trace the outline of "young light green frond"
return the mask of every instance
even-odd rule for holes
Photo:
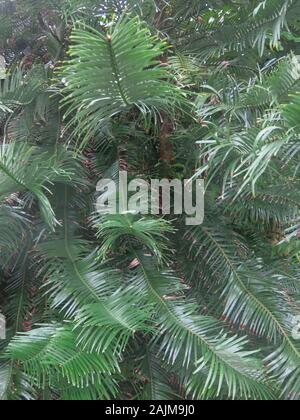
[[[73,45],[69,49],[70,59],[62,69],[61,76],[65,84],[65,97],[61,104],[68,109],[65,114],[66,118],[70,120],[70,125],[74,126],[74,136],[84,133],[84,145],[100,131],[102,125],[109,119],[121,113],[135,108],[146,118],[149,113],[159,118],[159,112],[173,112],[183,98],[182,93],[170,82],[171,77],[165,65],[160,65],[158,60],[164,53],[166,49],[166,44],[157,40],[137,18],[131,20],[123,18],[106,32],[102,32],[89,28],[75,30],[72,35]]]
[[[97,232],[97,236],[103,240],[100,250],[100,256],[105,257],[117,248],[124,247],[124,248],[131,247],[137,249],[143,247],[154,254],[157,258],[161,260],[164,252],[166,252],[168,248],[167,242],[165,236],[174,232],[173,228],[169,222],[161,218],[149,218],[137,216],[131,214],[109,215],[104,215],[100,216],[97,214],[93,219],[93,225]]]
[[[29,192],[36,198],[39,204],[42,216],[49,226],[53,229],[58,222],[55,217],[50,201],[51,193],[51,189],[55,182],[59,182],[72,183],[72,185],[81,184],[85,185],[83,180],[77,181],[74,177],[79,166],[64,148],[60,148],[55,151],[44,149],[42,150],[38,147],[25,143],[12,142],[8,144],[3,143],[0,147],[0,171],[2,175],[0,181],[0,199],[5,200],[9,199],[13,194]]]

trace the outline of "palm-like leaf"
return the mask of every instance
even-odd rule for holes
[[[104,375],[110,375],[118,371],[118,364],[113,355],[108,353],[100,355],[97,353],[86,353],[76,346],[76,335],[69,326],[50,325],[41,327],[26,334],[21,334],[14,339],[11,343],[8,350],[10,357],[23,363],[24,368],[28,375],[32,376],[44,386],[44,379],[46,375],[50,381],[58,375],[66,379],[68,383],[75,387],[83,387],[88,383],[99,382]]]
[[[161,219],[141,218],[132,214],[112,215],[102,215],[96,214],[93,218],[93,225],[97,231],[97,237],[104,239],[100,251],[100,256],[105,257],[112,251],[123,246],[136,248],[143,246],[156,255],[158,259],[162,259],[162,251],[167,251],[168,247],[165,238],[161,236],[163,231],[165,235],[175,232],[167,220]]]
[[[23,212],[21,208],[9,206],[10,205],[0,205],[0,241],[1,263],[4,267],[10,259],[12,254],[20,248],[30,224],[30,220],[27,215]]]
[[[156,114],[162,111],[171,111],[183,98],[181,92],[169,81],[170,75],[165,67],[159,65],[158,58],[165,52],[165,44],[154,38],[138,19],[123,19],[105,33],[91,29],[78,29],[74,31],[72,36],[73,44],[69,51],[71,59],[64,67],[62,73],[66,85],[65,89],[66,95],[62,103],[69,108],[65,115],[72,118],[71,123],[76,125],[75,134],[84,133],[86,140],[97,134],[105,121],[123,111],[127,111],[135,107],[145,116],[149,113]],[[73,93],[76,86],[76,94]]]
[[[289,283],[288,275],[280,274],[276,271],[269,270],[258,262],[248,262],[249,255],[248,250],[244,255],[244,262],[240,261],[242,257],[241,250],[243,245],[237,242],[238,238],[236,235],[236,245],[227,245],[226,240],[229,236],[226,230],[206,226],[194,230],[191,234],[192,243],[191,250],[198,259],[203,258],[211,268],[211,270],[218,279],[222,286],[220,296],[225,303],[223,316],[228,319],[242,329],[246,329],[256,336],[261,336],[282,346],[279,353],[275,352],[273,356],[277,362],[280,356],[283,364],[270,363],[273,370],[280,369],[281,376],[288,384],[285,389],[294,394],[298,384],[289,379],[296,376],[299,363],[299,350],[297,344],[292,339],[293,320],[297,314],[292,311],[296,309],[290,305],[289,295],[284,293],[285,285]]]
[[[40,152],[39,148],[25,143],[15,143],[2,144],[0,148],[0,170],[2,174],[0,182],[0,196],[1,200],[9,198],[13,194],[18,192],[22,193],[31,192],[38,201],[42,215],[52,229],[57,222],[48,197],[50,189],[54,182],[58,182],[65,181],[66,183],[70,182],[75,172],[77,164],[72,167],[72,161],[64,149],[58,149],[52,156],[51,151]]]
[[[191,45],[199,50],[206,57],[217,56],[221,56],[227,51],[242,51],[248,48],[257,48],[260,54],[263,55],[268,37],[270,36],[272,46],[276,47],[280,38],[281,33],[286,25],[288,17],[294,13],[298,6],[297,0],[269,0],[265,1],[259,1],[254,4],[244,4],[238,9],[236,9],[236,13],[228,16],[223,25],[220,25],[218,19],[212,19],[208,24],[204,21],[202,25],[204,30],[209,29],[214,32],[213,38],[216,42],[212,44],[211,39],[203,39],[198,36]]]
[[[144,258],[139,258],[140,265],[134,283],[142,293],[146,293],[156,303],[159,317],[160,332],[163,337],[160,344],[162,353],[171,365],[175,363],[178,357],[182,356],[183,367],[193,366],[195,375],[204,368],[209,366],[209,372],[203,389],[203,393],[217,383],[220,391],[224,382],[230,397],[235,398],[239,394],[246,398],[252,395],[263,398],[269,393],[263,384],[263,372],[262,367],[257,360],[251,358],[253,352],[243,350],[246,343],[245,338],[229,337],[224,333],[222,325],[217,321],[209,317],[198,315],[193,304],[168,302],[165,295],[172,296],[172,291],[170,287],[175,280],[154,270]],[[177,289],[181,289],[178,283]]]

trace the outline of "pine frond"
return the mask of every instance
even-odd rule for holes
[[[119,370],[117,361],[111,353],[102,354],[94,353],[86,353],[78,347],[76,334],[72,331],[72,327],[65,325],[46,325],[26,333],[17,335],[12,341],[8,348],[7,357],[17,361],[22,364],[24,370],[30,377],[34,378],[35,383],[39,386],[45,387],[46,384],[51,386],[58,376],[64,377],[72,387],[84,388],[90,384],[100,383],[104,375],[112,375]],[[104,395],[107,396],[106,383],[102,390]]]
[[[132,247],[136,249],[144,247],[154,254],[160,261],[169,248],[167,242],[162,234],[167,235],[175,232],[169,222],[160,218],[149,218],[137,216],[131,214],[109,215],[103,215],[99,217],[99,214],[93,217],[93,226],[97,232],[97,237],[103,241],[99,252],[101,257],[106,257],[111,252],[116,249]]]
[[[82,304],[100,303],[111,294],[120,288],[121,284],[121,275],[119,271],[108,268],[102,267],[96,261],[94,253],[87,253],[89,246],[88,242],[72,240],[70,244],[67,238],[63,239],[41,244],[39,248],[43,263],[43,275],[47,280],[46,286],[47,292],[51,298],[53,308],[63,310],[67,316],[74,316]]]
[[[5,266],[7,263],[21,246],[22,243],[30,225],[30,219],[23,210],[19,207],[14,207],[7,205],[0,205],[0,261],[2,266]]]
[[[145,377],[144,382],[145,382],[140,399],[145,400],[157,401],[162,400],[179,400],[180,396],[176,393],[171,385],[171,379],[167,369],[164,365],[163,360],[159,356],[159,347],[148,345],[142,348],[142,356],[139,367],[142,376]]]
[[[294,94],[290,96],[290,100],[288,104],[286,104],[283,110],[283,116],[287,122],[290,127],[297,130],[298,132],[299,126],[300,105],[300,95],[298,94],[296,95]]]
[[[70,124],[75,126],[74,135],[84,135],[84,145],[100,131],[102,125],[109,119],[121,113],[136,108],[146,118],[151,114],[157,118],[160,112],[169,112],[175,109],[183,98],[182,93],[170,81],[171,77],[166,67],[161,65],[157,59],[165,52],[166,44],[153,37],[137,18],[130,20],[123,18],[105,33],[89,28],[75,30],[72,35],[73,45],[69,48],[70,59],[63,67],[61,75],[65,83],[65,97],[62,102],[64,107],[68,107],[65,116],[71,119]]]
[[[54,154],[46,150],[41,151],[38,147],[32,146],[27,143],[20,143],[14,142],[7,144],[3,143],[0,147],[0,171],[2,175],[0,182],[0,198],[5,200],[11,197],[12,194],[30,192],[38,201],[41,213],[48,225],[52,228],[58,223],[56,219],[50,202],[48,196],[54,182],[60,182],[71,183],[78,165],[71,160],[64,148],[57,149]]]
[[[195,374],[208,366],[209,371],[203,391],[204,394],[211,387],[217,383],[220,391],[223,384],[226,384],[228,393],[233,400],[237,394],[249,399],[254,395],[259,398],[265,398],[268,392],[264,385],[262,365],[254,358],[252,360],[253,352],[245,352],[246,338],[231,337],[224,332],[224,327],[217,321],[210,317],[198,315],[194,304],[182,303],[174,303],[165,297],[172,296],[171,283],[166,276],[153,269],[150,260],[139,257],[140,267],[133,282],[141,293],[146,293],[157,305],[159,320],[160,332],[163,337],[160,344],[163,356],[171,365],[175,362],[181,353],[184,368],[192,366]]]
[[[22,372],[18,372],[16,368],[12,362],[8,363],[0,363],[0,401],[25,401],[32,400],[36,398],[36,394],[34,389],[30,382],[29,378]]]
[[[278,43],[280,39],[281,33],[287,26],[288,17],[293,14],[293,9],[297,10],[298,0],[266,0],[254,5],[242,5],[239,7],[233,7],[233,13],[226,14],[225,10],[219,9],[220,15],[215,14],[208,24],[203,18],[204,23],[199,27],[204,33],[209,31],[211,35],[208,39],[198,41],[197,37],[191,44],[195,52],[196,48],[205,58],[223,56],[225,53],[234,51],[240,53],[249,47],[257,49],[262,56],[268,42],[274,48],[278,47]]]

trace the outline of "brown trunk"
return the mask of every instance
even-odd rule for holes
[[[166,168],[170,168],[174,159],[173,156],[173,149],[172,145],[170,141],[170,135],[172,134],[173,130],[173,124],[171,120],[165,115],[163,115],[163,120],[161,128],[160,137],[160,157],[161,161]]]
[[[173,124],[171,120],[165,115],[163,115],[163,121],[161,126],[160,137],[159,136],[160,144],[160,174],[161,178],[170,179],[172,178],[172,164],[174,160],[173,153],[173,147],[170,141],[170,137],[173,131]],[[160,209],[162,214],[163,205],[162,190],[160,190]]]

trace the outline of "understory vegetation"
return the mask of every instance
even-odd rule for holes
[[[0,2],[0,310],[7,322],[6,340],[0,340],[0,400],[245,400],[298,400],[300,396],[300,338],[297,330],[300,314],[300,160],[300,0],[238,0],[10,0]],[[119,171],[127,171],[130,179],[205,179],[205,219],[201,226],[187,226],[181,215],[100,214],[95,210],[97,182],[106,177],[118,181]]]

